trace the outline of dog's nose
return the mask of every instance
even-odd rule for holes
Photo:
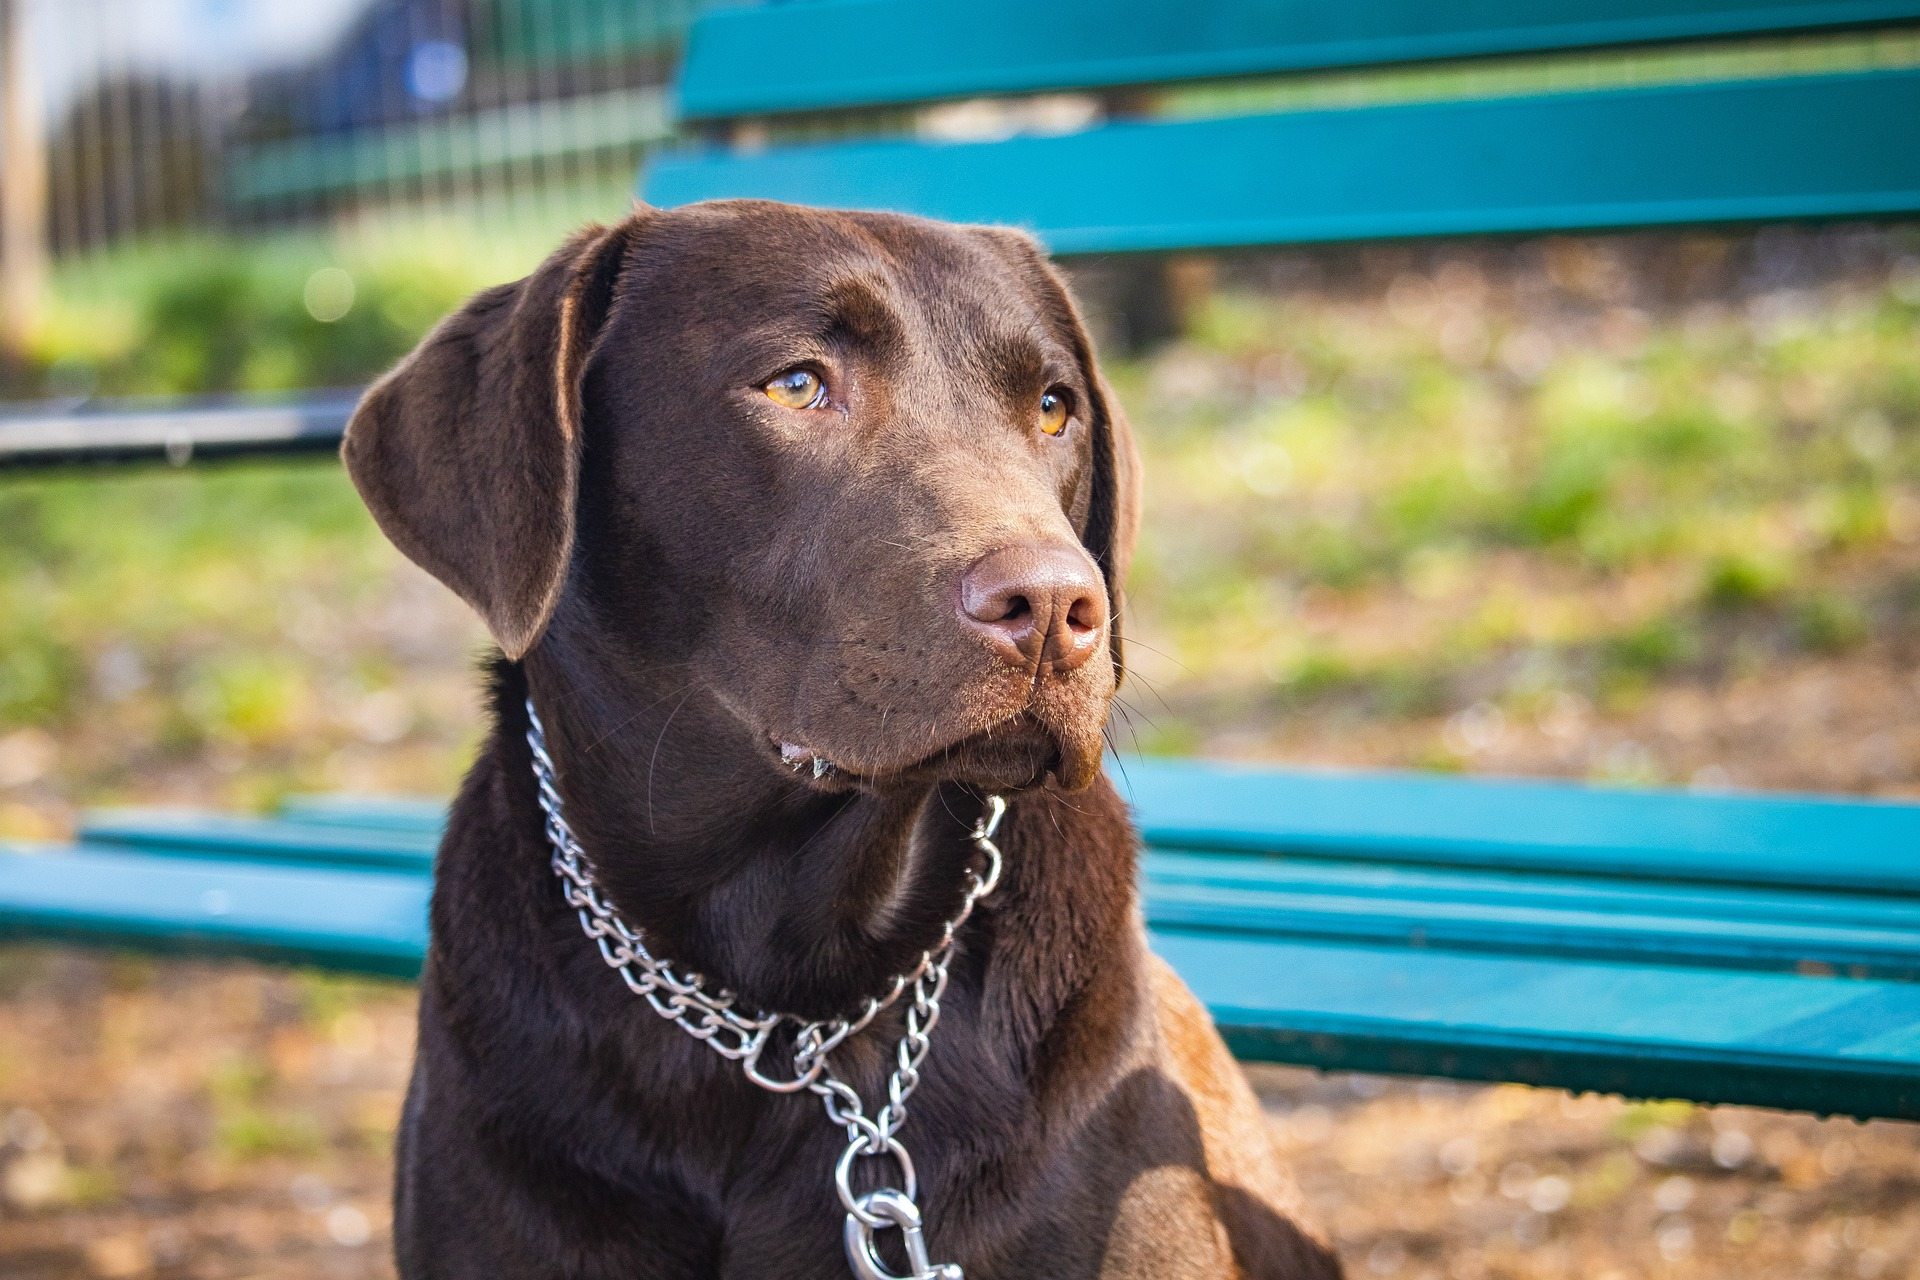
[[[974,563],[963,576],[960,590],[963,621],[983,637],[1002,660],[1026,670],[1044,666],[1055,672],[1071,671],[1084,663],[1100,646],[1106,629],[1108,605],[1101,575],[1089,556],[1077,546],[1023,545],[995,550]]]

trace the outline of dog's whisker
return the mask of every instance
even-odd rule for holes
[[[1122,719],[1133,745],[1133,749],[1137,753],[1144,754],[1139,732],[1132,715],[1127,709],[1121,708]],[[1149,718],[1148,725],[1149,729],[1158,728]]]
[[[1108,745],[1110,755],[1116,768],[1120,771],[1122,782],[1130,787],[1130,779],[1122,756],[1108,731],[1103,728],[1102,735]],[[1135,747],[1138,751],[1138,743],[1136,738]]]
[[[678,688],[656,699],[633,713],[595,739],[585,750],[590,753],[596,750],[609,739],[621,732],[654,708],[671,698],[688,690],[691,685],[683,685]]]
[[[667,731],[679,711],[694,691],[694,687],[689,687],[684,695],[667,717],[658,734],[650,757],[647,781],[647,814],[650,834],[657,836],[653,798],[654,779],[659,753]]]
[[[1135,672],[1129,672],[1130,679],[1135,680],[1158,700],[1164,709],[1170,714],[1175,714],[1174,709],[1161,691],[1158,682],[1140,675]]]
[[[1116,696],[1112,708],[1125,718],[1130,725],[1136,716],[1151,729],[1158,730],[1160,726],[1158,721],[1143,708]],[[1173,714],[1171,707],[1165,707],[1169,714]]]
[[[1197,672],[1181,659],[1156,646],[1144,642],[1130,636],[1125,639],[1124,644],[1130,648],[1139,648],[1162,658],[1176,666],[1190,676],[1198,676]]]
[[[844,814],[854,807],[857,797],[850,793],[845,797],[845,802],[837,808],[804,839],[797,846],[782,862],[782,867],[790,867],[799,859],[800,855],[832,826]]]

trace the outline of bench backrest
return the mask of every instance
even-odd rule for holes
[[[710,129],[734,141],[663,154],[648,167],[641,191],[656,206],[734,195],[1027,226],[1057,253],[1082,254],[1449,234],[1534,232],[1798,218],[1884,217],[1920,210],[1920,35],[1866,37],[1849,59],[1787,58],[1668,68],[1651,84],[1563,93],[1551,78],[1520,91],[1499,75],[1373,105],[1293,110],[1217,105],[1190,117],[1126,116],[1127,106],[1070,133],[960,143],[900,135],[770,146],[762,131]],[[1381,0],[1336,5],[1225,0],[1190,6],[1060,0],[961,5],[950,0],[829,0],[712,12],[694,27],[679,95],[687,119],[736,123],[949,98],[1127,86],[1398,62],[1786,32],[1920,18],[1914,3],[1732,3],[1721,0],[1529,0],[1440,6]]]
[[[828,0],[712,10],[691,31],[676,101],[682,120],[695,121],[906,104],[959,97],[1085,90],[1339,68],[1788,32],[1920,19],[1916,0],[1352,0],[1222,0],[1186,5],[1157,0]]]

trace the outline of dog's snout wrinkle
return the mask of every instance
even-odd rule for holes
[[[1037,674],[1069,672],[1081,666],[1102,644],[1108,621],[1108,607],[1102,577],[1089,556],[1078,546],[1032,544],[1003,547],[980,558],[963,575],[960,587],[961,621],[983,639],[1002,662]]]

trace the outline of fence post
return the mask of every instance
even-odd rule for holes
[[[30,0],[0,0],[0,111],[0,221],[0,342],[7,357],[17,359],[24,351],[38,317],[47,271],[47,221],[48,199],[47,148],[39,86],[34,71],[29,29]]]

